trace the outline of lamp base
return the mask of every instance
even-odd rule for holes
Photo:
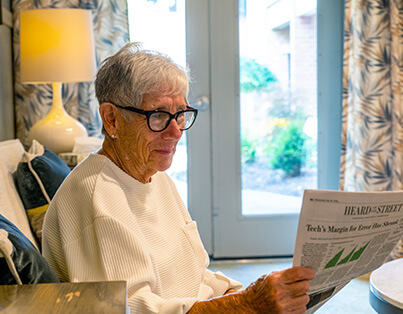
[[[30,130],[28,139],[30,143],[34,139],[57,154],[67,152],[72,152],[75,142],[75,137],[87,137],[87,132],[84,126],[78,121],[67,115],[56,119],[47,116],[35,124]]]
[[[86,128],[78,121],[67,114],[63,107],[61,100],[61,83],[55,82],[57,83],[53,83],[53,101],[51,109],[47,116],[35,123],[30,130],[28,138],[30,143],[34,139],[57,154],[59,153],[72,152],[75,142],[75,137],[86,137],[88,136]]]

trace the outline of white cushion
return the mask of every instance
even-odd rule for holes
[[[16,140],[9,140],[0,142],[0,213],[18,227],[23,234],[35,245],[37,245],[36,241],[32,233],[25,210],[14,183],[13,174],[16,170],[19,162],[25,151],[23,146],[17,138]]]

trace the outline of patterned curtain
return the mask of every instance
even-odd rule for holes
[[[399,0],[384,1],[380,0],[346,0],[345,15],[345,30],[343,96],[341,182],[341,189],[347,191],[370,191],[403,190],[403,182],[403,57],[403,1]],[[403,257],[402,240],[391,254],[391,258]]]
[[[92,10],[96,51],[96,60],[98,67],[102,60],[111,55],[129,41],[127,5],[126,0],[34,0],[12,0],[13,20],[14,27],[13,31],[14,59],[16,124],[17,136],[23,143],[27,144],[27,136],[31,126],[46,115],[50,108],[52,101],[52,84],[31,85],[20,83],[19,15],[21,11],[34,9],[57,8],[77,8]],[[98,104],[95,97],[94,84],[87,82],[83,83],[75,83],[63,84],[62,95],[65,109],[71,116],[79,120],[87,129],[90,136],[100,137],[101,133],[102,122],[98,114]]]

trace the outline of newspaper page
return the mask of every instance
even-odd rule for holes
[[[369,192],[352,192],[317,190],[305,190],[299,221],[293,261],[293,266],[312,267],[316,272],[316,278],[311,282],[310,299],[307,308],[307,313],[313,313],[342,288],[352,279],[372,271],[382,265],[403,234],[403,191]]]

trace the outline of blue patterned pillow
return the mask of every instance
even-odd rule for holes
[[[17,227],[4,217],[5,216],[0,215],[0,229],[5,230],[8,234],[8,238],[11,242],[13,246],[13,250],[11,255],[12,261],[15,266],[16,271],[23,285],[24,284],[49,283],[58,283],[59,281],[56,275],[50,267],[48,263],[34,246]],[[5,258],[0,258],[0,285],[6,285],[17,284],[17,280],[13,275],[9,265],[7,263]]]
[[[15,179],[18,192],[25,208],[30,222],[31,227],[40,243],[42,238],[42,228],[44,216],[50,202],[60,185],[71,170],[61,158],[50,150],[35,141],[29,151],[25,153],[14,174]]]

